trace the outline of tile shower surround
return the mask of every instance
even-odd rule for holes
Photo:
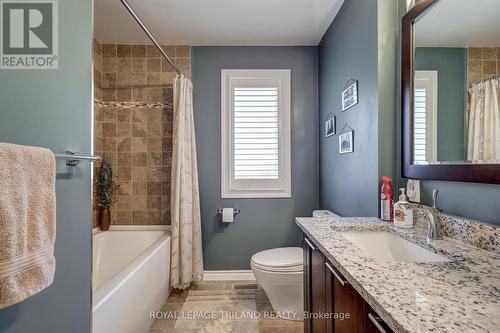
[[[150,45],[130,45],[102,44],[94,40],[94,88],[95,94],[94,113],[94,151],[109,160],[113,166],[118,189],[117,201],[112,208],[112,224],[170,224],[170,170],[172,150],[172,138],[173,102],[172,85],[176,74],[170,66],[160,58],[159,50]],[[166,51],[183,73],[190,77],[190,46],[163,46]],[[94,203],[94,228],[97,224],[98,207]]]
[[[500,75],[500,47],[489,47],[487,48],[468,48],[468,61],[467,65],[468,77],[468,82],[469,84],[484,80],[496,75]]]

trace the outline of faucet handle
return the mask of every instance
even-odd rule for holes
[[[432,208],[436,209],[440,209],[437,206],[437,197],[439,190],[437,189],[433,189],[432,198]]]

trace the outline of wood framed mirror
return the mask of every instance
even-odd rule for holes
[[[499,110],[500,38],[500,1],[440,0],[421,0],[402,18],[402,174],[404,178],[471,182],[500,184],[500,114]]]

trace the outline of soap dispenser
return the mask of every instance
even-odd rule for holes
[[[400,194],[398,202],[394,204],[394,224],[396,227],[409,229],[413,227],[413,210],[410,206],[410,204],[404,188],[400,190]]]

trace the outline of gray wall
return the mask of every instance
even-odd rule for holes
[[[423,203],[427,204],[431,204],[431,195],[433,187],[439,189],[439,207],[448,213],[473,219],[492,224],[500,225],[500,185],[480,184],[457,182],[429,181],[422,181],[421,195]],[[400,80],[401,74],[400,70],[401,62],[401,40],[399,37],[398,44],[398,100],[398,105],[400,105],[401,98],[400,91]],[[406,0],[398,0],[398,6],[399,30],[401,33],[401,19],[406,12]],[[405,180],[401,179],[400,184],[404,186]],[[400,128],[398,132],[400,135]],[[398,159],[400,162],[400,155]]]
[[[396,1],[359,0],[351,0],[345,2],[319,45],[319,90],[320,128],[331,113],[335,114],[337,119],[337,135],[325,138],[323,132],[319,133],[320,139],[320,205],[322,209],[329,209],[343,216],[379,216],[379,179],[382,174],[396,176],[396,160],[394,139],[396,127],[395,121],[396,105],[395,83],[396,59],[395,45],[396,35]],[[341,111],[341,93],[349,77],[359,80],[359,104],[344,112]],[[338,137],[346,123],[354,129],[354,153],[341,155],[338,151]],[[384,88],[379,90],[379,85]]]
[[[90,153],[91,145],[92,5],[92,1],[70,0],[59,1],[59,70],[0,70],[0,141],[21,144],[46,147],[60,152],[70,148],[83,153]],[[90,283],[91,267],[91,169],[87,162],[77,168],[70,170],[58,162],[56,191],[57,197],[57,231],[55,248],[56,270],[54,282],[49,288],[19,304],[0,310],[0,332],[19,333],[33,332],[46,333],[60,333],[65,332],[86,333],[90,332],[91,300],[91,287]]]
[[[318,178],[317,123],[317,49],[313,47],[193,47],[192,52],[192,68],[194,88],[194,106],[198,159],[204,259],[206,270],[224,270],[249,269],[250,255],[265,249],[283,246],[299,246],[301,237],[300,233],[294,222],[295,216],[309,216],[318,205]],[[292,199],[220,199],[220,171],[221,165],[220,142],[220,83],[221,69],[291,69],[292,109]],[[240,208],[241,212],[234,223],[224,226],[216,214],[217,208],[230,207]]]
[[[434,70],[438,71],[438,117],[437,130],[438,134],[437,141],[437,155],[438,161],[462,161],[466,160],[465,137],[466,139],[465,120],[467,85],[467,50],[463,48],[418,47],[415,51],[415,70]]]

